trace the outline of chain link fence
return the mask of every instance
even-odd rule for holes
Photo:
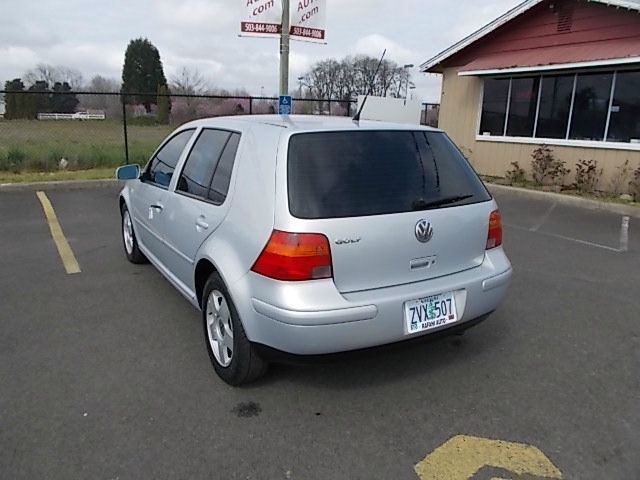
[[[161,141],[178,126],[189,121],[208,117],[257,114],[275,114],[278,110],[278,98],[266,97],[200,95],[146,94],[134,93],[64,92],[0,91],[0,128],[0,172],[79,170],[116,167],[126,163],[144,164]],[[352,116],[356,113],[356,101],[325,99],[294,99],[293,114]],[[423,120],[429,119],[423,114]]]

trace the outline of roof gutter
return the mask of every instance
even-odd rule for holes
[[[593,67],[609,66],[631,64],[640,63],[640,57],[627,57],[625,58],[609,59],[593,61],[569,63],[549,65],[527,66],[510,68],[463,71],[458,72],[458,76],[481,76],[520,73],[551,71],[575,69]]]

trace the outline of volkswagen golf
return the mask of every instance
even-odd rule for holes
[[[483,320],[499,306],[507,291],[513,270],[502,246],[502,223],[497,204],[460,151],[442,130],[425,127],[325,117],[260,115],[199,120],[180,127],[163,142],[143,169],[134,164],[119,168],[116,176],[126,182],[119,198],[125,256],[133,263],[151,262],[201,313],[206,347],[215,371],[227,383],[238,386],[263,376],[273,353],[301,356],[331,354],[394,343],[447,330],[463,330]]]

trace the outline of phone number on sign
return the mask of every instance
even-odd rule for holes
[[[294,36],[298,36],[306,38],[310,38],[322,40],[325,38],[325,34],[324,30],[311,28],[301,27],[292,27],[290,33],[290,34]]]
[[[278,34],[281,32],[281,25],[268,23],[245,22],[241,22],[241,31],[244,33],[255,33]]]

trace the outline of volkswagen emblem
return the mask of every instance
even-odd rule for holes
[[[427,220],[423,219],[418,221],[415,227],[415,235],[418,241],[422,243],[426,243],[430,241],[433,235],[433,227]]]

